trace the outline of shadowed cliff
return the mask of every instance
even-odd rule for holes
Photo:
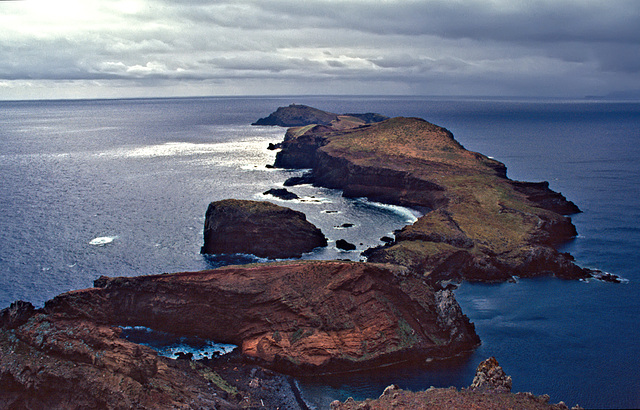
[[[434,284],[450,280],[504,281],[516,276],[555,275],[562,278],[582,278],[591,276],[591,272],[574,264],[572,256],[556,251],[555,246],[571,239],[577,234],[574,226],[566,215],[579,212],[578,207],[560,194],[549,189],[548,184],[513,181],[507,178],[504,164],[478,153],[469,151],[457,142],[449,131],[421,119],[397,117],[378,123],[348,128],[329,125],[313,125],[288,129],[274,166],[289,168],[312,168],[313,180],[316,185],[339,189],[348,197],[366,197],[372,200],[416,208],[426,213],[414,224],[406,227],[397,233],[395,241],[385,246],[366,251],[369,261],[401,264],[426,277]]]

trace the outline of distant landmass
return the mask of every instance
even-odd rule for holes
[[[341,115],[325,111],[304,105],[292,104],[287,107],[281,107],[267,117],[261,118],[252,124],[253,125],[279,126],[288,127],[302,126],[314,124],[324,125],[328,125],[342,118],[343,121],[353,121],[365,124],[382,121],[389,117],[374,113],[356,114],[343,114]]]

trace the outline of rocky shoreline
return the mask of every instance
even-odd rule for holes
[[[279,145],[275,167],[312,168],[311,174],[288,183],[310,183],[343,190],[344,195],[419,208],[425,215],[386,240],[386,245],[366,251],[368,262],[322,261],[289,261],[218,268],[214,270],[133,277],[98,278],[92,288],[64,293],[47,302],[41,310],[19,300],[0,313],[0,408],[302,408],[306,407],[289,375],[313,375],[366,370],[385,365],[455,356],[474,349],[480,342],[474,328],[458,305],[448,284],[461,280],[504,281],[516,276],[550,275],[570,279],[591,277],[595,273],[576,265],[570,255],[558,252],[554,246],[577,235],[568,215],[580,210],[545,183],[510,181],[503,163],[464,149],[447,130],[416,118],[388,118],[375,114],[339,115],[292,104],[255,124],[294,124]],[[206,216],[203,253],[249,253],[268,258],[292,258],[326,243],[326,238],[298,212],[264,202],[228,200],[211,203]],[[121,326],[142,326],[183,336],[194,336],[239,346],[232,354],[195,361],[184,355],[178,361],[160,356],[152,349],[122,338]],[[539,398],[472,394],[430,389],[430,395],[466,403],[516,404],[523,408],[552,408]],[[424,405],[423,394],[389,390],[377,401],[336,403],[334,408],[388,408],[406,399],[407,407]],[[533,407],[534,401],[547,407]]]
[[[469,387],[458,390],[454,387],[446,388],[439,388],[431,387],[425,390],[415,392],[403,390],[394,385],[388,386],[377,399],[367,399],[359,402],[350,397],[344,402],[334,401],[331,405],[331,410],[362,410],[419,409],[444,410],[455,409],[475,409],[492,410],[511,409],[534,410],[569,410],[568,406],[563,402],[555,404],[549,403],[550,397],[546,395],[536,396],[531,393],[511,393],[512,380],[508,377],[493,356],[479,364],[473,381]],[[577,410],[582,408],[576,405],[572,409]]]
[[[142,408],[187,406],[193,408],[242,408],[247,398],[269,400],[269,392],[260,395],[248,388],[241,391],[224,375],[263,371],[264,390],[277,385],[289,401],[293,392],[276,372],[295,375],[312,375],[368,369],[387,364],[438,357],[450,357],[474,348],[479,342],[473,326],[463,314],[449,290],[436,291],[401,267],[354,262],[326,261],[295,261],[225,267],[209,271],[115,278],[100,277],[92,288],[62,294],[47,302],[42,310],[18,301],[0,312],[0,382],[7,387],[0,392],[0,405],[39,408],[71,407]],[[161,357],[152,349],[121,338],[120,326],[142,326],[183,336],[194,336],[239,346],[231,357],[184,363]],[[232,370],[224,365],[234,362]]]
[[[468,151],[457,142],[449,131],[421,119],[397,117],[375,123],[363,124],[351,123],[351,128],[338,120],[326,125],[312,125],[290,128],[279,148],[274,166],[285,168],[310,168],[311,172],[301,182],[342,190],[347,197],[366,197],[375,201],[412,207],[425,213],[418,221],[397,232],[395,240],[365,253],[369,261],[399,264],[424,277],[434,286],[445,282],[465,280],[491,282],[511,280],[515,277],[529,277],[549,275],[567,279],[601,277],[601,272],[583,268],[575,264],[571,255],[557,251],[556,246],[575,237],[577,232],[568,215],[580,212],[579,208],[561,194],[551,190],[547,182],[535,183],[509,180],[504,164],[478,153]]]

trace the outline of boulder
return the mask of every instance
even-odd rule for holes
[[[300,257],[303,253],[310,252],[315,248],[327,245],[327,240],[321,231],[307,220],[303,213],[268,202],[229,199],[211,203],[206,211],[204,231],[204,245],[200,253],[207,254],[221,254],[244,253],[272,259]]]
[[[336,241],[336,246],[337,248],[342,250],[349,251],[356,250],[356,245],[353,244],[343,239],[340,239]]]
[[[265,195],[271,195],[280,199],[287,200],[299,199],[298,195],[292,192],[291,192],[284,188],[272,188],[262,193]]]
[[[507,375],[494,357],[490,357],[479,364],[474,378],[470,386],[470,390],[485,392],[487,391],[500,392],[510,392],[512,387],[512,381],[511,377]]]

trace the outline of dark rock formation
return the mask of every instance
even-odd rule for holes
[[[556,404],[550,404],[548,395],[535,396],[531,393],[511,393],[511,377],[507,376],[494,358],[490,358],[480,364],[473,382],[469,388],[459,390],[454,387],[446,388],[439,388],[431,387],[426,390],[415,392],[404,390],[395,385],[391,385],[386,388],[378,399],[369,399],[362,401],[356,401],[352,398],[347,399],[344,403],[337,401],[331,402],[331,410],[358,410],[425,409],[437,410],[466,409],[501,410],[506,409],[539,410],[569,410],[563,402]],[[578,405],[572,409],[581,409]]]
[[[229,199],[210,203],[206,213],[204,232],[204,245],[201,252],[205,254],[218,254],[245,253],[267,258],[288,258],[299,257],[304,253],[309,252],[315,248],[327,245],[327,240],[320,230],[308,221],[303,213],[296,211],[267,202],[235,200]]]
[[[341,127],[345,123],[356,123],[359,125],[383,121],[389,117],[374,113],[350,114],[340,115],[324,111],[304,105],[292,104],[287,107],[279,107],[275,112],[271,113],[268,117],[262,118],[253,123],[252,125],[262,125],[292,127],[309,125],[313,124],[322,125],[327,125],[342,122]],[[276,148],[274,145],[272,149]]]
[[[286,189],[282,188],[273,188],[268,190],[263,193],[265,195],[271,195],[280,199],[287,200],[299,199],[299,196],[296,194],[291,192]]]
[[[289,178],[284,182],[284,186],[293,186],[305,184],[311,184],[314,182],[313,175],[312,173],[306,173],[301,176],[293,177]]]
[[[356,245],[353,244],[343,239],[340,239],[336,241],[336,247],[339,249],[348,251],[355,250],[356,250]]]
[[[548,183],[533,183],[514,181],[507,178],[504,164],[480,154],[465,150],[447,130],[417,118],[393,118],[382,122],[352,128],[330,125],[293,128],[288,130],[274,165],[279,167],[312,168],[315,184],[343,190],[345,197],[366,197],[376,201],[412,207],[426,213],[414,224],[406,227],[397,233],[395,241],[367,251],[368,261],[400,264],[426,276],[431,283],[452,280],[505,281],[517,276],[555,275],[562,278],[583,278],[591,276],[591,272],[576,265],[570,255],[558,252],[554,247],[575,237],[577,233],[567,214],[579,212],[577,206],[549,188]]]
[[[479,341],[473,326],[463,314],[452,318],[442,306],[441,296],[416,277],[407,275],[404,268],[363,263],[330,261],[293,262],[224,267],[210,271],[155,275],[127,278],[99,278],[93,288],[63,294],[47,302],[43,309],[12,307],[18,314],[2,312],[0,350],[0,379],[15,387],[15,397],[23,397],[25,391],[42,392],[49,388],[57,390],[55,400],[77,400],[91,407],[98,405],[94,396],[109,397],[135,407],[139,403],[144,407],[153,397],[153,391],[145,392],[150,384],[167,386],[166,398],[198,377],[196,372],[173,371],[167,360],[157,357],[153,351],[119,338],[119,330],[113,325],[142,326],[186,336],[194,336],[238,345],[245,359],[285,372],[296,374],[313,374],[364,369],[390,363],[437,357],[448,357],[473,348]],[[128,389],[123,392],[110,391],[120,383]],[[195,383],[194,394],[207,389]],[[178,401],[193,397],[190,392]]]
[[[261,118],[251,125],[258,125],[281,126],[287,127],[302,126],[312,124],[329,124],[338,118],[337,114],[324,111],[304,105],[292,104],[287,107],[280,107],[274,112],[267,117]]]

